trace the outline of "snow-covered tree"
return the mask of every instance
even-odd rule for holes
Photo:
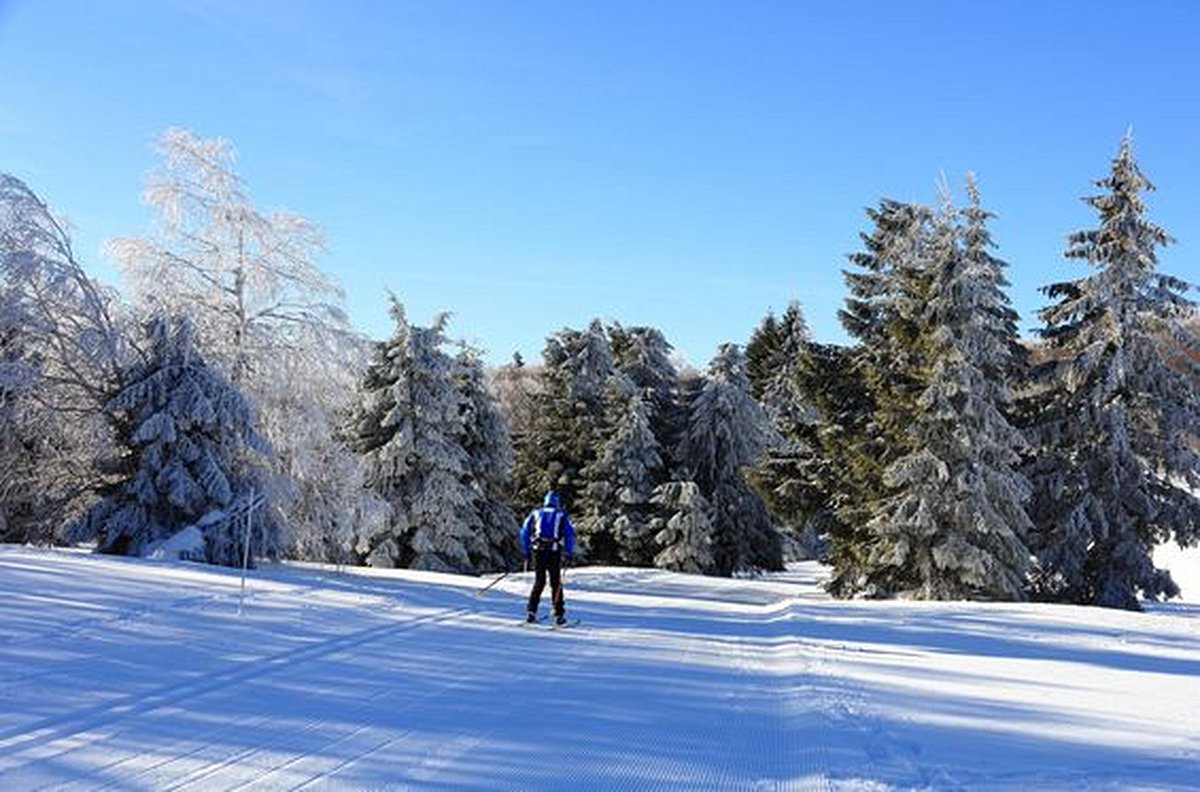
[[[761,404],[774,430],[772,443],[765,451],[750,476],[751,481],[766,503],[773,517],[788,534],[797,552],[808,556],[821,549],[822,514],[829,508],[830,493],[819,469],[823,463],[817,449],[818,414],[806,390],[812,343],[799,303],[793,301],[780,319],[769,313],[747,345],[747,373],[754,396]]]
[[[624,327],[616,322],[607,327],[612,346],[615,369],[639,390],[648,410],[648,418],[651,429],[660,447],[666,455],[678,445],[686,420],[686,411],[681,403],[679,388],[680,375],[672,359],[674,349],[659,329],[645,326]],[[671,462],[665,458],[664,463]]]
[[[30,398],[36,381],[37,368],[21,345],[19,308],[8,301],[8,292],[0,290],[0,542],[22,542],[47,538],[35,525],[34,515],[37,509],[37,446],[38,414]]]
[[[834,568],[829,590],[845,597],[868,590],[869,557],[875,538],[870,527],[887,509],[888,489],[884,476],[888,466],[916,450],[910,429],[922,409],[918,401],[925,388],[932,346],[932,333],[925,319],[925,308],[931,298],[932,272],[930,253],[932,210],[925,206],[884,199],[877,208],[866,211],[874,226],[870,233],[861,233],[864,249],[848,257],[857,270],[844,272],[849,294],[838,318],[857,343],[846,355],[838,353],[825,362],[836,360],[849,370],[828,371],[852,410],[838,409],[837,433],[820,432],[842,469],[837,475],[842,491],[837,497],[837,519],[830,524],[830,560]]]
[[[722,344],[710,365],[703,386],[690,403],[687,430],[681,445],[681,458],[685,460],[694,482],[713,508],[714,536],[713,551],[715,571],[725,576],[739,571],[782,568],[780,536],[772,524],[761,500],[745,481],[744,474],[771,440],[771,429],[763,411],[750,394],[744,354],[736,344]]]
[[[318,228],[306,218],[287,212],[265,212],[254,206],[234,165],[235,153],[228,141],[202,139],[185,129],[170,128],[157,141],[163,165],[149,176],[143,198],[157,213],[157,221],[147,236],[115,239],[108,244],[110,253],[129,280],[143,309],[188,316],[196,326],[199,347],[251,401],[259,416],[260,428],[273,449],[269,495],[273,509],[287,526],[286,553],[317,558],[336,557],[345,545],[351,520],[378,513],[378,504],[356,499],[366,491],[357,485],[356,459],[333,435],[366,358],[367,342],[349,329],[339,284],[315,265],[324,245]]]
[[[518,553],[515,528],[517,519],[507,501],[514,461],[514,452],[507,425],[496,397],[488,386],[481,353],[476,349],[464,345],[455,359],[454,381],[463,398],[466,407],[463,444],[469,459],[469,474],[478,495],[479,532],[483,539],[482,547],[487,551],[472,559],[476,569],[489,570],[515,568]]]
[[[693,481],[671,481],[656,487],[652,500],[658,514],[651,522],[655,543],[661,548],[653,560],[656,567],[693,574],[713,574],[716,570],[713,552],[715,530],[713,509]]]
[[[198,530],[204,539],[202,556],[211,563],[234,565],[241,563],[243,544],[248,534],[255,555],[272,554],[278,547],[269,518],[247,527],[244,517],[260,500],[256,493],[251,456],[265,448],[255,433],[250,408],[239,392],[201,357],[188,320],[156,317],[147,324],[148,357],[125,374],[122,386],[106,405],[120,428],[117,465],[123,473],[101,500],[68,530],[75,541],[95,541],[102,552],[137,555],[186,529]]]
[[[515,474],[516,493],[519,504],[540,505],[542,496],[549,489],[558,490],[566,506],[577,519],[578,553],[593,560],[616,562],[616,546],[611,536],[603,532],[604,526],[590,524],[587,515],[593,513],[588,500],[588,477],[586,472],[599,456],[610,430],[608,396],[615,372],[611,343],[602,322],[595,320],[583,331],[566,328],[547,339],[537,390],[533,395],[534,421],[529,433],[517,447]]]
[[[514,445],[520,445],[533,430],[535,422],[535,396],[540,390],[540,372],[538,367],[527,365],[519,354],[514,354],[512,361],[489,371],[489,388],[494,395],[508,430],[510,438]]]
[[[171,127],[158,138],[157,148],[163,159],[161,168],[149,175],[143,197],[159,216],[149,236],[113,239],[108,244],[109,251],[131,283],[140,300],[169,314],[193,316],[199,344],[227,371],[232,382],[240,388],[247,376],[272,355],[306,353],[309,345],[299,328],[322,337],[347,332],[340,287],[313,263],[323,245],[319,230],[307,219],[289,212],[262,212],[251,203],[243,181],[234,169],[235,153],[228,140],[203,139],[184,129]]]
[[[625,378],[614,380],[610,402],[613,412],[611,432],[597,459],[587,470],[589,511],[583,516],[595,546],[598,537],[606,537],[614,546],[614,555],[624,563],[639,566],[651,566],[656,551],[650,524],[653,514],[652,496],[658,483],[662,479],[663,463],[658,442],[651,428],[651,408],[641,391]],[[593,560],[600,554],[593,552]]]
[[[1029,484],[1017,470],[1025,441],[1005,416],[1012,400],[1006,380],[1014,368],[1015,325],[1004,289],[1003,263],[992,255],[987,212],[980,207],[974,180],[967,181],[971,204],[964,214],[962,228],[947,198],[928,248],[931,279],[930,298],[921,321],[932,331],[931,363],[910,431],[912,450],[889,465],[883,476],[890,493],[868,527],[872,534],[868,577],[876,593],[902,593],[927,599],[1023,599],[1029,554],[1022,539],[1032,527],[1023,507],[1029,496]]]
[[[1148,219],[1142,193],[1153,188],[1135,162],[1130,137],[1122,141],[1108,176],[1095,182],[1104,192],[1085,200],[1099,213],[1098,227],[1070,234],[1065,257],[1086,262],[1096,271],[1078,279],[1055,283],[1044,290],[1054,302],[1042,310],[1045,361],[1036,370],[1026,411],[1033,456],[1027,472],[1035,490],[1030,513],[1036,527],[1030,543],[1036,554],[1035,595],[1056,600],[1137,609],[1139,595],[1150,599],[1177,595],[1178,589],[1167,571],[1154,568],[1152,547],[1171,538],[1190,544],[1200,536],[1200,463],[1195,446],[1195,427],[1200,424],[1200,366],[1176,350],[1197,348],[1184,326],[1195,306],[1183,296],[1189,284],[1157,271],[1158,249],[1173,241],[1166,231]]]
[[[448,571],[476,571],[477,564],[495,567],[502,549],[499,528],[505,514],[490,496],[502,484],[498,467],[503,465],[503,437],[492,415],[479,416],[481,374],[465,377],[472,385],[464,390],[463,366],[446,352],[446,315],[438,316],[429,328],[409,325],[400,302],[393,300],[392,315],[396,325],[392,339],[378,344],[363,385],[363,402],[352,417],[353,446],[365,457],[368,485],[392,506],[392,516],[384,530],[361,534],[356,549],[363,561],[374,566],[398,566]],[[497,441],[501,447],[487,450],[501,458],[486,458],[478,444]]]
[[[112,434],[103,406],[128,356],[123,312],[116,294],[87,277],[75,256],[66,226],[31,188],[12,175],[0,174],[0,373],[4,385],[0,415],[0,520],[8,525],[2,531],[11,540],[47,542],[53,540],[62,524],[87,503],[106,476],[94,463]]]

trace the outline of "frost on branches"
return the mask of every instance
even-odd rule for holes
[[[780,539],[761,500],[744,478],[744,470],[753,464],[771,439],[770,426],[763,411],[751,395],[744,353],[734,344],[722,344],[711,364],[702,386],[691,402],[681,454],[691,472],[691,478],[712,507],[714,526],[712,551],[715,571],[722,576],[743,571],[782,569],[782,552]]]
[[[144,199],[158,214],[149,235],[111,240],[108,250],[133,286],[143,311],[163,310],[189,318],[196,327],[198,348],[247,396],[258,418],[259,430],[273,449],[266,492],[273,511],[286,524],[282,551],[293,557],[340,561],[348,556],[355,522],[378,523],[384,507],[363,488],[359,463],[336,435],[336,427],[366,358],[367,342],[350,330],[339,285],[315,265],[324,245],[318,228],[304,217],[284,211],[265,212],[254,206],[234,166],[235,154],[228,141],[203,139],[186,130],[173,127],[156,141],[163,164],[148,177]]]
[[[0,538],[11,541],[52,542],[69,516],[84,506],[104,478],[95,465],[96,455],[107,445],[111,430],[102,408],[129,353],[123,332],[125,320],[115,295],[88,278],[75,258],[66,226],[24,182],[7,174],[0,174]]]
[[[704,497],[695,483],[688,481],[670,481],[655,488],[652,500],[658,514],[651,522],[655,542],[661,549],[654,558],[655,567],[693,574],[712,574],[716,567],[713,552],[715,530],[712,506]]]
[[[774,431],[771,443],[750,475],[750,480],[790,540],[790,554],[804,558],[818,557],[823,549],[822,527],[826,522],[833,489],[824,470],[825,464],[818,448],[821,423],[813,390],[830,393],[829,380],[823,377],[816,383],[812,382],[814,348],[799,303],[793,301],[780,318],[768,313],[747,344],[747,370],[753,395],[761,403]]]
[[[991,256],[986,212],[980,208],[973,179],[967,183],[972,206],[959,218],[947,199],[926,250],[930,297],[918,319],[926,329],[928,366],[909,433],[913,450],[888,465],[882,480],[889,492],[868,527],[872,534],[868,578],[877,593],[903,593],[925,599],[1023,599],[1028,553],[1023,540],[1032,527],[1024,509],[1030,486],[1017,469],[1025,441],[1005,417],[1012,398],[1006,384],[1014,371],[1015,321],[1004,292],[1003,263]]]
[[[650,404],[627,377],[614,378],[609,400],[611,405],[611,432],[597,459],[587,470],[589,514],[585,515],[590,534],[610,536],[623,563],[638,566],[651,566],[656,551],[650,526],[653,507],[651,502],[654,488],[662,479],[663,463],[658,441],[652,430]]]
[[[126,373],[122,387],[106,405],[120,428],[121,458],[114,462],[124,473],[103,497],[68,532],[74,541],[96,541],[99,551],[138,556],[187,528],[199,529],[203,536],[205,561],[228,565],[240,564],[246,523],[242,518],[256,503],[251,456],[264,449],[254,430],[249,406],[239,392],[200,356],[188,321],[158,317],[147,324],[148,358]],[[256,555],[270,554],[275,548],[268,520],[251,532]]]
[[[391,339],[378,345],[364,380],[362,402],[353,418],[351,431],[354,447],[363,455],[367,470],[367,483],[393,510],[388,524],[375,532],[361,532],[355,550],[368,565],[468,572],[495,566],[505,558],[507,540],[499,535],[499,523],[510,518],[493,499],[505,475],[494,467],[506,464],[505,440],[492,406],[475,389],[482,385],[482,374],[463,372],[463,366],[476,365],[475,357],[453,358],[444,351],[446,315],[440,316],[427,328],[408,324],[401,305],[393,300],[392,315],[397,326]],[[479,443],[495,441],[500,447],[484,452]]]
[[[1027,471],[1035,491],[1030,513],[1037,527],[1031,541],[1039,562],[1033,579],[1035,595],[1053,600],[1135,609],[1140,595],[1153,599],[1179,593],[1168,572],[1153,567],[1152,547],[1173,538],[1187,544],[1200,538],[1200,503],[1194,493],[1200,485],[1200,460],[1195,449],[1195,431],[1200,422],[1200,367],[1196,363],[1196,340],[1185,328],[1195,306],[1183,296],[1189,284],[1157,272],[1157,249],[1173,241],[1165,230],[1147,219],[1142,193],[1153,188],[1134,161],[1131,138],[1124,138],[1107,177],[1096,182],[1105,192],[1086,200],[1099,215],[1099,226],[1070,235],[1065,257],[1084,261],[1096,271],[1079,279],[1052,284],[1044,290],[1055,302],[1041,312],[1044,362],[1034,372],[1032,394],[1025,408],[1034,455]]]

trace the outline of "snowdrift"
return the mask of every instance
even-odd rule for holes
[[[285,565],[253,571],[239,616],[240,577],[233,571],[178,562],[135,560],[0,546],[0,789],[122,789],[741,789],[1200,789],[1200,607],[1166,604],[1141,614],[1055,606],[829,601],[817,588],[820,568],[800,565],[787,574],[756,580],[712,580],[649,570],[575,569],[567,572],[568,609],[582,624],[562,631],[519,626],[529,577],[515,574],[479,597],[485,579],[404,571],[386,572]]]

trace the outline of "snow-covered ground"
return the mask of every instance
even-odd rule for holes
[[[410,572],[337,571],[303,566],[270,567],[251,573],[244,608],[238,613],[239,577],[229,569],[0,546],[0,789],[412,788],[417,789],[1120,789],[1200,790],[1200,605],[1168,604],[1141,614],[1055,606],[829,601],[814,585],[821,569],[807,565],[770,580],[711,580],[646,570],[576,569],[568,573],[569,608],[583,623],[566,631],[517,625],[529,577],[514,575],[480,597],[478,579]]]
[[[1200,604],[1200,547],[1190,547],[1184,550],[1172,542],[1156,547],[1153,557],[1156,567],[1169,569],[1174,580],[1181,590],[1181,596],[1178,601]]]

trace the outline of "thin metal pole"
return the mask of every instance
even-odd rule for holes
[[[245,522],[243,559],[241,583],[238,606],[238,615],[242,616],[244,598],[246,587],[246,579],[250,547],[250,542],[252,530],[252,518],[255,501],[255,493],[251,489],[250,498],[250,502],[246,512]]]

